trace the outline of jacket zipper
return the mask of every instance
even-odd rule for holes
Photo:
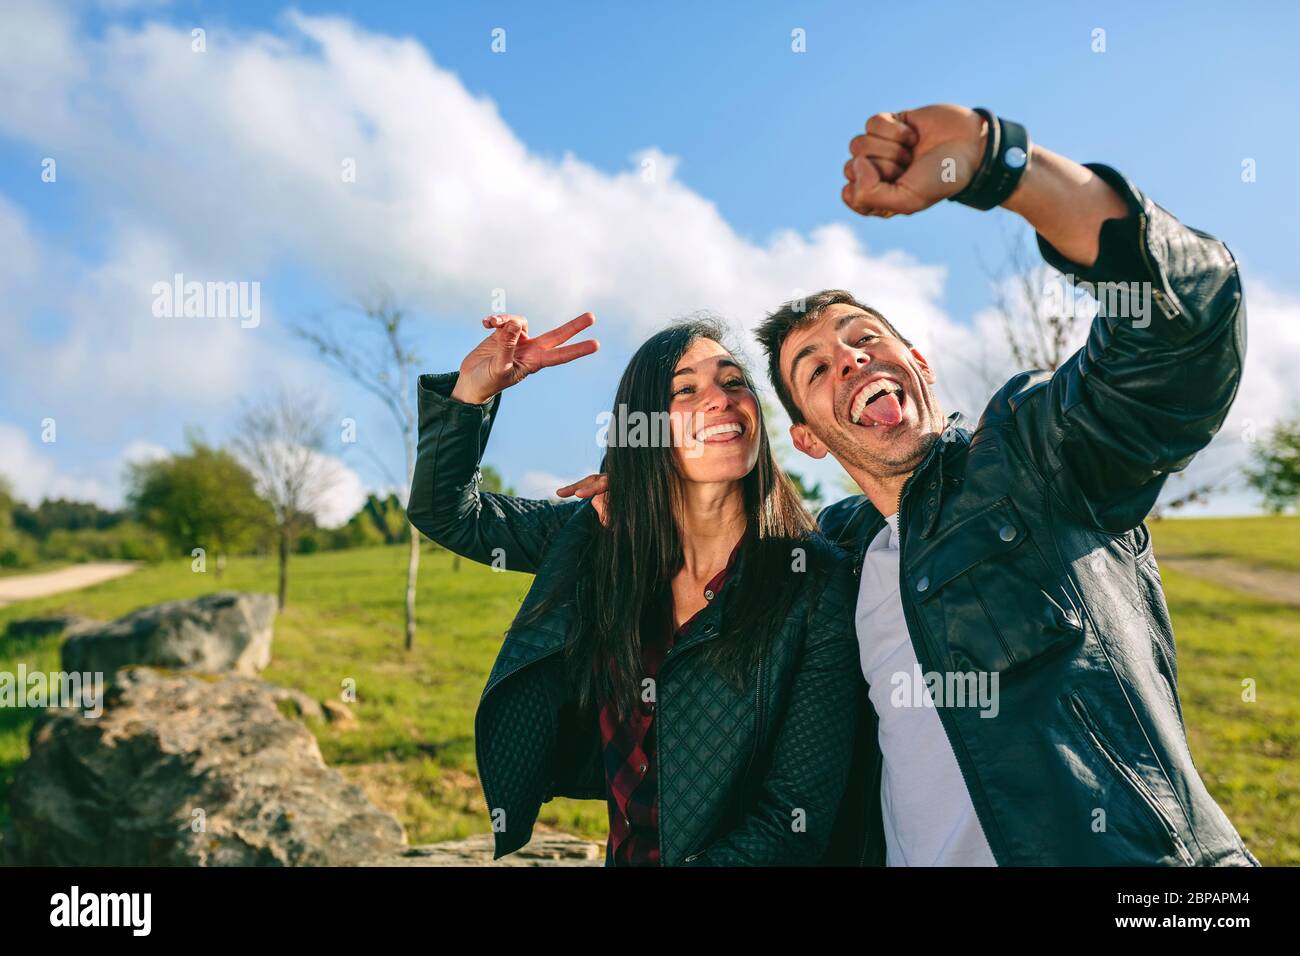
[[[1148,268],[1151,284],[1156,287],[1153,291],[1153,297],[1167,320],[1171,320],[1178,315],[1179,311],[1168,297],[1160,277],[1160,273],[1150,255],[1147,238],[1147,230],[1148,220],[1145,212],[1140,212],[1138,216],[1139,226],[1139,244],[1143,258]]]
[[[987,797],[973,771],[973,762],[947,708],[935,706],[936,711],[954,752],[961,773],[986,839],[999,865],[1007,865],[993,846],[1001,844],[999,831],[991,825],[994,821]],[[933,670],[926,660],[922,660],[922,650],[928,655],[929,648],[926,644],[926,633],[913,613],[913,605],[910,596],[902,600],[905,617],[913,647],[924,672]],[[907,481],[900,493],[898,506],[899,528],[900,598],[904,589],[904,573],[906,566],[904,560],[905,528],[903,507],[912,482],[920,473],[919,468]]]
[[[863,797],[867,802],[880,801],[880,788],[883,778],[882,770],[883,754],[879,746],[879,728],[877,720],[876,734],[878,739],[873,749],[873,755],[868,780],[869,789]],[[866,866],[872,847],[872,832],[874,828],[874,821],[869,819],[866,825],[859,862],[860,866]],[[895,514],[899,514],[900,582],[900,600],[902,584],[901,580],[902,558],[901,552],[902,540],[901,508],[903,496],[910,482],[910,476],[900,490],[896,503]],[[856,571],[860,576],[865,559],[865,547],[856,564]],[[883,801],[879,803],[883,812]],[[868,700],[868,707],[872,706]]]
[[[666,866],[663,843],[662,809],[663,805],[662,794],[662,763],[660,753],[660,743],[663,736],[662,711],[659,706],[661,690],[663,688],[670,657],[674,662],[677,658],[672,657],[673,651],[679,649],[675,645],[666,652],[655,686],[655,735],[654,756],[656,772],[656,804],[660,810],[660,820],[656,830],[656,836],[659,853],[660,867]],[[689,862],[702,854],[702,849],[684,858],[682,862]]]
[[[1069,698],[1072,711],[1100,755],[1115,768],[1121,778],[1146,808],[1150,815],[1164,832],[1180,859],[1190,867],[1195,862],[1172,822],[1160,806],[1158,800],[1138,774],[1120,757],[1118,752],[1102,734],[1088,707],[1078,692],[1072,691]]]
[[[880,799],[880,789],[883,778],[882,768],[884,755],[879,746],[879,726],[877,721],[876,733],[877,739],[873,748],[873,756],[868,781],[869,791],[863,796],[870,806],[872,801],[876,801],[883,811],[883,803]],[[865,867],[872,848],[872,838],[874,826],[874,819],[868,819],[862,845],[859,865]],[[905,482],[899,493],[895,511],[899,516],[900,578],[900,597],[901,599],[902,539],[901,509],[903,496],[909,482]],[[859,576],[865,560],[865,547],[862,558],[858,565]],[[868,707],[872,706],[868,699]]]
[[[666,653],[656,686],[656,706],[655,721],[659,722],[655,732],[656,800],[660,808],[661,820],[657,830],[657,841],[659,849],[660,866],[666,866],[663,845],[662,808],[662,764],[660,758],[660,743],[662,736],[661,710],[659,706],[660,692],[663,688],[669,661],[673,654],[678,648],[675,646]],[[683,858],[682,863],[690,862],[702,855],[708,849],[705,847],[694,852]],[[707,641],[702,640],[685,648],[689,650],[695,648]],[[761,675],[763,657],[759,657],[759,674]],[[761,691],[756,689],[756,697]],[[753,752],[749,763],[753,761]],[[755,751],[758,745],[756,738]]]
[[[749,772],[753,765],[759,747],[762,728],[762,710],[761,706],[762,692],[762,681],[764,657],[760,654],[758,661],[755,683],[755,711],[756,715],[754,743],[744,776],[748,776]],[[683,858],[683,863],[691,862],[704,854],[707,850],[707,846],[696,851]],[[662,827],[659,828],[661,866],[663,860],[662,837]],[[656,731],[656,761],[658,761],[658,743],[660,736]],[[661,776],[657,774],[657,788]]]
[[[761,652],[758,659],[755,683],[755,738],[749,761],[744,776],[748,776],[749,772],[752,767],[759,748],[762,729],[762,686],[764,658]]]

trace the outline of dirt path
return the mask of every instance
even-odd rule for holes
[[[24,601],[83,588],[129,574],[137,569],[139,565],[133,562],[90,562],[48,572],[0,577],[0,607],[18,601]]]
[[[1253,566],[1228,558],[1213,558],[1157,555],[1159,565],[1231,588],[1264,599],[1300,607],[1300,573],[1273,568]]]

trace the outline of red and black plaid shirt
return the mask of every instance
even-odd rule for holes
[[[657,779],[655,761],[655,702],[640,702],[636,711],[625,721],[620,721],[612,702],[601,707],[599,717],[606,777],[610,826],[608,849],[612,863],[618,866],[659,865],[660,857],[658,836],[659,816]],[[672,596],[658,610],[660,627],[643,629],[642,660],[644,677],[654,680],[657,697],[657,674],[668,651],[687,631],[699,616],[699,611],[677,629],[673,629]],[[704,596],[709,603],[716,598],[733,568],[739,549],[738,542],[725,568],[712,578],[705,587]]]

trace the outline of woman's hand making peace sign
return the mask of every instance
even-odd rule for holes
[[[460,366],[459,376],[451,394],[452,399],[471,404],[481,404],[541,368],[562,364],[592,353],[598,349],[598,341],[591,339],[565,346],[561,344],[595,323],[594,315],[589,312],[533,339],[528,334],[528,323],[524,317],[513,315],[494,315],[483,319],[483,327],[493,330],[491,334],[466,357]]]

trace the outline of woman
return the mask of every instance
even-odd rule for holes
[[[844,557],[821,538],[772,456],[753,382],[724,347],[718,325],[697,319],[653,334],[631,359],[618,388],[604,464],[609,488],[600,518],[590,502],[529,500],[479,491],[478,467],[504,390],[542,368],[595,352],[596,341],[562,344],[595,322],[590,312],[544,335],[531,338],[521,316],[492,316],[482,322],[491,332],[453,374],[421,376],[419,452],[408,511],[412,524],[442,546],[473,560],[537,575],[494,665],[475,717],[478,767],[500,857],[528,843],[541,804],[555,796],[605,799],[610,809],[606,865],[763,865],[857,862],[864,812],[844,795],[866,715],[852,619],[857,587]]]

